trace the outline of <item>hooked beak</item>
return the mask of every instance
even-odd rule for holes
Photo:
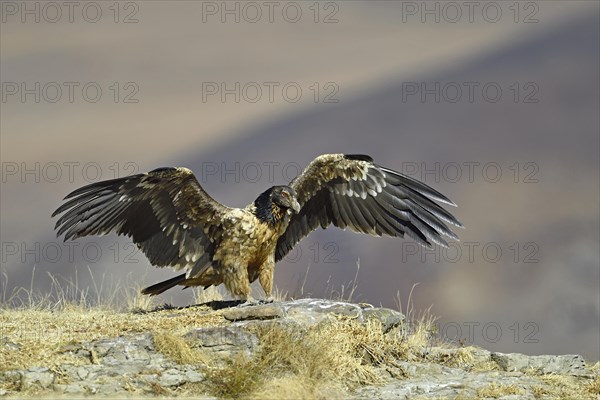
[[[300,205],[296,199],[294,199],[291,205],[291,207],[296,214],[298,214],[299,213],[301,208]]]

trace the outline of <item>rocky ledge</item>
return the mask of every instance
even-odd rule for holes
[[[598,398],[600,394],[600,373],[597,367],[591,367],[579,355],[537,356],[496,353],[473,347],[454,347],[427,339],[425,343],[414,338],[421,334],[397,311],[368,305],[316,299],[300,300],[223,308],[225,301],[187,309],[188,313],[218,313],[222,318],[222,324],[208,327],[196,326],[182,335],[174,337],[155,332],[143,332],[87,342],[70,343],[59,350],[73,356],[76,362],[57,366],[37,365],[25,369],[0,371],[0,396],[76,396],[96,394],[112,397],[141,396],[192,396],[196,398],[230,397],[236,394],[258,397],[270,390],[271,398],[277,398],[278,393],[285,397],[376,399],[482,398],[525,399],[577,397],[582,398]],[[366,339],[345,347],[357,361],[356,368],[369,367],[359,378],[347,371],[337,380],[322,372],[303,372],[288,358],[279,364],[317,380],[329,378],[332,383],[326,391],[299,390],[290,391],[275,383],[269,390],[269,382],[279,382],[287,375],[274,367],[280,355],[265,354],[265,340],[269,341],[269,348],[285,353],[286,345],[292,347],[312,330],[343,323],[327,333],[334,341],[326,346],[341,346],[335,332],[344,329],[355,329],[351,335],[364,335]],[[258,371],[265,387],[254,386],[234,392],[219,388],[219,380],[253,380],[249,372],[240,378],[231,378],[232,370],[251,370],[266,359],[271,360]],[[289,342],[274,348],[272,335],[266,340],[265,332],[284,329],[288,336],[281,336]],[[18,344],[5,340],[0,345],[5,348],[3,354],[24,351]],[[313,335],[305,349],[307,357],[320,358],[310,352],[319,345]],[[322,363],[330,362],[324,346]],[[170,313],[169,308],[147,313]],[[268,374],[281,374],[271,380]],[[403,352],[397,349],[405,345]]]

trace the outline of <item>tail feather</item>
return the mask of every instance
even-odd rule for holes
[[[141,293],[147,295],[157,295],[169,289],[182,283],[186,280],[186,275],[185,273],[175,277],[155,284],[144,289],[142,289]]]

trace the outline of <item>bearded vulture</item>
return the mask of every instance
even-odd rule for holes
[[[304,237],[319,227],[324,229],[331,225],[377,236],[402,237],[406,234],[420,244],[429,248],[433,244],[448,246],[443,236],[459,240],[446,224],[463,227],[455,217],[435,202],[456,206],[445,196],[423,183],[403,174],[376,164],[371,157],[364,155],[325,154],[316,158],[287,186],[274,186],[259,195],[257,199],[243,209],[228,207],[219,203],[206,193],[190,170],[186,168],[159,168],[147,173],[94,183],[80,188],[67,195],[64,203],[51,216],[64,213],[56,223],[57,236],[64,234],[64,241],[85,236],[113,233],[130,237],[154,266],[168,266],[185,273],[143,289],[143,294],[156,295],[177,285],[206,287],[223,283],[234,297],[248,300],[251,292],[250,284],[258,279],[267,296],[271,296],[275,263],[283,258]]]

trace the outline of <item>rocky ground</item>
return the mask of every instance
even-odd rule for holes
[[[402,314],[394,310],[327,300],[302,299],[261,305],[224,307],[232,304],[216,302],[182,311],[189,314],[216,314],[221,322],[212,326],[194,326],[179,336],[153,329],[87,341],[72,341],[57,347],[56,352],[69,355],[69,363],[40,362],[22,369],[0,369],[0,396],[9,398],[22,396],[75,397],[94,395],[114,397],[167,396],[192,396],[196,398],[215,398],[228,396],[307,398],[396,399],[460,398],[536,399],[541,398],[600,398],[600,372],[598,367],[589,365],[579,355],[537,356],[496,353],[473,347],[453,347],[435,342],[406,321]],[[13,356],[28,351],[16,336],[0,335],[2,366]],[[135,319],[159,313],[165,318],[179,318],[181,311],[168,309],[132,315]],[[331,357],[346,351],[351,358],[336,360]],[[333,340],[320,349],[318,341],[328,337]],[[323,330],[324,336],[310,336],[314,330]],[[339,332],[350,329],[349,336],[336,336]],[[264,334],[280,329],[285,335]],[[306,347],[298,347],[296,342],[304,342]],[[308,390],[293,385],[311,386]],[[301,381],[293,377],[302,375]]]

